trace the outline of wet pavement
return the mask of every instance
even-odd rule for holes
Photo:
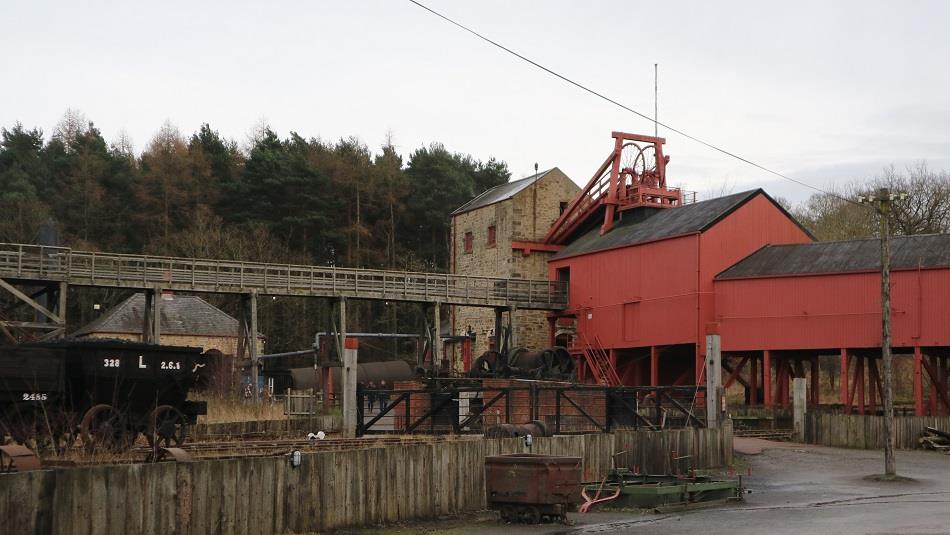
[[[467,517],[384,528],[358,530],[351,533],[393,533],[500,534],[523,533],[568,535],[626,533],[668,535],[674,533],[713,534],[880,534],[950,534],[950,456],[924,451],[897,452],[898,473],[914,480],[901,482],[877,482],[865,478],[883,471],[883,458],[881,452],[786,444],[773,448],[766,440],[739,448],[752,453],[737,455],[737,469],[747,475],[742,479],[749,492],[744,503],[665,514],[633,512],[570,514],[571,525],[554,524],[531,526],[503,523],[489,512]]]

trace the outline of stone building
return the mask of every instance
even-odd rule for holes
[[[200,347],[205,351],[218,350],[222,355],[232,357],[237,354],[239,330],[238,320],[197,296],[164,293],[159,308],[160,314],[160,342],[164,345]],[[76,331],[72,336],[81,337],[109,338],[136,341],[142,340],[146,301],[144,293],[137,293],[132,295],[120,304],[105,312],[99,318]],[[264,336],[259,336],[257,341],[259,353],[263,352]]]
[[[578,193],[579,187],[556,167],[532,176],[495,187],[482,193],[452,213],[452,244],[451,269],[453,273],[464,275],[535,279],[547,279],[547,261],[556,249],[541,243],[552,224]],[[473,358],[490,349],[495,326],[494,310],[487,308],[455,307],[452,317],[452,334],[461,335],[471,330],[477,336],[473,345]],[[544,311],[516,311],[514,317],[513,345],[534,348],[543,348],[548,346],[548,324]],[[461,361],[455,356],[453,367],[460,372]]]

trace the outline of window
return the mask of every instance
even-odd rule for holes
[[[473,233],[470,231],[465,233],[464,238],[464,252],[467,254],[471,254],[473,250]]]
[[[488,226],[487,233],[487,246],[491,247],[495,246],[496,242],[496,226],[493,224]]]
[[[568,202],[562,202],[564,201],[560,202],[559,207],[560,213],[563,213],[567,209],[569,204]]]

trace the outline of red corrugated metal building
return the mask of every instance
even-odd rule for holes
[[[552,318],[552,342],[570,345],[578,357],[581,379],[611,384],[690,384],[702,382],[705,334],[721,333],[725,382],[743,384],[749,403],[787,404],[789,378],[810,376],[818,387],[818,356],[837,355],[854,376],[841,382],[841,403],[849,409],[857,402],[858,411],[874,410],[880,379],[875,359],[880,357],[880,286],[878,241],[817,242],[787,211],[760,189],[687,204],[683,192],[666,186],[662,139],[614,132],[615,150],[549,232],[545,243],[562,247],[549,263],[549,276],[570,282],[569,308]],[[950,313],[943,304],[950,302],[950,235],[899,238],[894,241],[893,312],[896,351],[916,354],[914,379],[917,414],[950,411],[947,390],[950,337]],[[814,402],[818,401],[818,388],[812,388]]]
[[[803,375],[806,364],[810,369],[814,404],[818,402],[818,358],[837,355],[844,380],[839,380],[840,402],[847,411],[874,412],[881,396],[880,355],[881,338],[880,269],[879,239],[767,246],[716,276],[715,284],[716,319],[722,339],[724,358],[734,361],[727,378],[741,378],[751,401],[769,405],[787,403],[789,378]],[[946,394],[950,371],[947,366],[950,341],[950,235],[926,235],[891,238],[892,345],[895,355],[912,356],[916,414],[934,414],[950,410]],[[775,369],[774,383],[763,380],[762,369]]]

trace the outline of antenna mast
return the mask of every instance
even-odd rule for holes
[[[654,137],[658,137],[658,65],[656,62],[654,65],[654,124],[655,130]]]

